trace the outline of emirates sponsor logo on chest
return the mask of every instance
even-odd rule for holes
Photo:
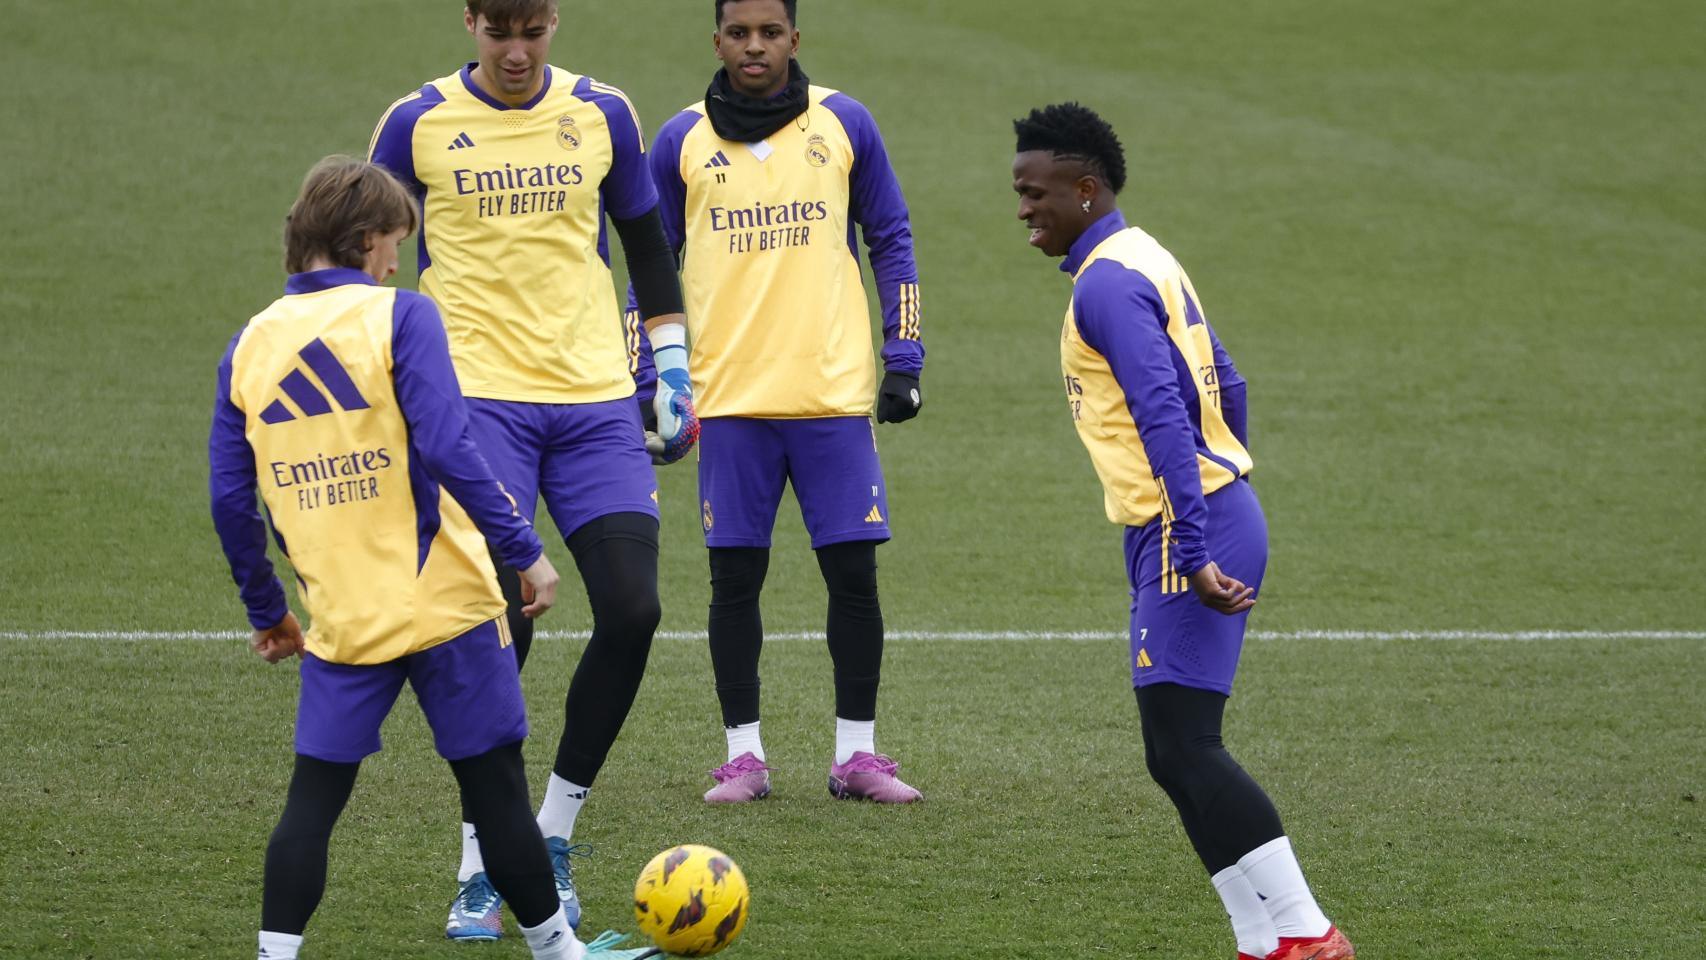
[[[813,223],[829,219],[829,209],[826,202],[819,200],[733,207],[713,206],[707,211],[713,233],[726,236],[729,254],[743,254],[804,246],[811,243]]]
[[[569,190],[587,182],[583,167],[579,164],[553,164],[520,166],[507,162],[500,167],[454,169],[452,175],[456,196],[476,199],[478,216],[483,218],[560,212],[568,208]]]

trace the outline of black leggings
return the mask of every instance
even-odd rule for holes
[[[661,618],[658,590],[659,525],[657,519],[644,514],[622,513],[593,519],[570,535],[567,542],[588,593],[593,621],[593,629],[565,696],[565,723],[553,769],[559,777],[585,787],[591,787],[633,704],[645,672],[653,639]]]
[[[568,781],[591,787],[631,708],[644,675],[652,640],[661,618],[657,573],[659,526],[656,518],[640,513],[618,513],[595,518],[577,529],[566,541],[585,585],[593,618],[593,630],[565,696],[565,725],[552,771]],[[521,615],[520,574],[494,557],[519,664],[524,667],[533,637],[533,621]]]
[[[1156,684],[1136,689],[1147,765],[1152,777],[1174,803],[1188,837],[1210,875],[1217,874],[1254,849],[1285,834],[1277,812],[1265,792],[1225,749],[1220,735],[1226,697],[1219,693],[1172,684]]]
[[[877,587],[876,541],[857,541],[826,546],[815,551],[828,593],[826,635],[834,669],[837,716],[846,720],[874,721],[884,642],[884,629]],[[713,548],[709,550],[712,593],[708,623],[710,650],[725,726],[734,726],[758,721],[760,714],[759,662],[763,636],[759,599],[768,570],[768,548]]]
[[[477,832],[489,878],[524,926],[536,926],[550,919],[559,906],[548,858],[530,807],[520,741],[471,758],[451,762],[465,808]],[[261,930],[300,936],[324,893],[330,835],[353,790],[360,763],[335,763],[298,755],[283,813],[269,841],[265,862]]]

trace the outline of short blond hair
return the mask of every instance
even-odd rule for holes
[[[340,267],[363,268],[369,248],[368,237],[374,233],[386,234],[401,228],[412,234],[419,226],[420,214],[415,201],[404,186],[386,170],[371,163],[347,156],[328,156],[317,163],[307,175],[285,221],[286,268],[291,274],[304,272],[312,261],[323,258]]]

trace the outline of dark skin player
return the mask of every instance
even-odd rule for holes
[[[782,0],[738,0],[722,7],[722,21],[714,38],[714,47],[731,83],[739,93],[758,99],[768,99],[782,92],[789,80],[789,61],[798,54],[800,34],[791,21]]]
[[[1053,259],[1066,256],[1075,242],[1095,222],[1116,209],[1117,199],[1085,161],[1070,157],[1057,157],[1046,149],[1017,153],[1013,162],[1014,190],[1019,196],[1017,216],[1031,231],[1029,243]],[[1193,592],[1204,605],[1225,615],[1236,615],[1255,606],[1254,589],[1222,572],[1212,560],[1188,578]],[[780,6],[779,0],[748,0],[743,6],[766,2]]]

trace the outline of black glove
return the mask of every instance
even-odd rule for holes
[[[898,423],[913,419],[918,413],[923,403],[919,387],[919,377],[892,370],[886,372],[879,391],[876,418],[878,423]]]

